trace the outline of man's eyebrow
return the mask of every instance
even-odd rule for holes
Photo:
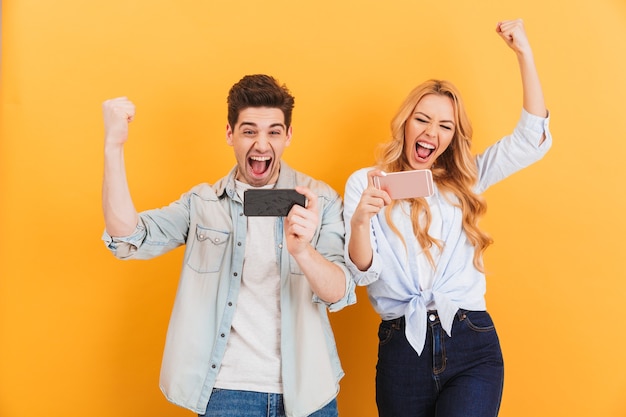
[[[258,127],[258,125],[256,123],[252,122],[242,121],[239,125],[240,129],[242,127]],[[274,123],[269,126],[271,128],[280,127],[284,129],[286,128],[284,124],[282,123],[277,123]]]
[[[257,125],[255,123],[251,122],[242,121],[239,125],[239,127],[243,127],[247,126],[256,127]]]

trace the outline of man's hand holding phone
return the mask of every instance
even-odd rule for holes
[[[289,253],[295,257],[309,248],[315,250],[311,245],[312,240],[319,222],[318,205],[317,195],[308,188],[299,186],[294,189],[305,197],[307,202],[306,207],[297,204],[292,207],[284,221],[284,229]]]
[[[297,187],[293,189],[249,189],[244,192],[244,216],[261,216],[284,217],[284,228],[289,252],[294,256],[307,247],[313,238],[318,222],[317,196],[308,187]]]

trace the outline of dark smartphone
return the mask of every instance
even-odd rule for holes
[[[306,197],[292,189],[249,189],[244,192],[244,215],[249,216],[287,216],[293,205],[297,204],[306,207]]]
[[[431,171],[427,169],[421,170],[405,171],[388,173],[384,176],[376,176],[373,178],[375,187],[387,191],[391,199],[402,199],[423,197],[430,196],[434,193],[433,180]]]

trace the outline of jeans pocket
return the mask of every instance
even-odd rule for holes
[[[494,331],[495,327],[493,322],[489,314],[485,311],[463,311],[461,314],[461,321],[466,323],[467,327],[471,330],[478,332],[487,332]]]
[[[385,345],[387,343],[392,339],[394,331],[393,321],[382,321],[380,325],[378,330],[379,346]]]

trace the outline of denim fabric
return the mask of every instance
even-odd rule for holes
[[[218,389],[213,389],[205,414],[200,415],[200,417],[286,417],[282,395],[273,393],[263,393],[247,391],[241,391]],[[336,399],[334,399],[322,409],[308,416],[312,417],[334,417],[338,416]]]
[[[150,259],[185,244],[184,261],[167,335],[161,369],[160,387],[169,401],[198,413],[204,412],[213,389],[227,345],[238,297],[246,247],[247,219],[243,212],[242,202],[235,190],[235,167],[229,174],[213,185],[200,184],[169,205],[161,208],[140,213],[140,222],[134,235],[114,238],[105,233],[103,237],[109,249],[118,257],[124,259]],[[282,161],[276,188],[293,188],[298,185],[307,186],[318,196],[319,224],[311,244],[322,256],[342,269],[345,275],[346,292],[343,298],[334,304],[326,304],[314,294],[296,260],[289,254],[285,240],[282,219],[276,222],[275,247],[281,275],[281,360],[284,400],[290,415],[303,416],[318,409],[338,393],[340,379],[344,376],[327,311],[337,311],[355,302],[354,283],[344,263],[344,228],[341,198],[330,186],[292,169]]]
[[[473,311],[459,310],[455,316],[452,329],[452,337],[448,336],[442,328],[437,312],[428,311],[426,343],[422,354],[418,355],[408,342],[405,335],[405,318],[401,318],[381,322],[379,329],[379,351],[376,378],[376,400],[380,417],[496,417],[499,410],[503,386],[503,360],[498,337],[490,315],[485,311]]]

